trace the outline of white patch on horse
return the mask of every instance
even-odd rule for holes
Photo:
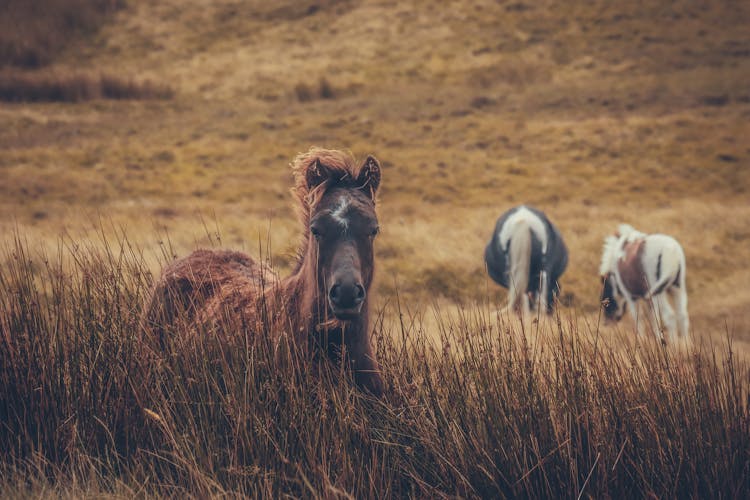
[[[508,218],[501,230],[499,239],[504,249],[512,235],[519,230],[519,224],[522,224],[533,232],[539,241],[542,247],[542,252],[546,254],[548,241],[546,229],[543,221],[536,215],[523,205],[517,211]]]
[[[599,272],[600,276],[604,276],[615,270],[616,261],[620,258],[622,251],[619,238],[616,236],[607,236],[605,239],[602,254],[602,258]]]
[[[349,207],[350,201],[348,196],[342,195],[339,200],[338,205],[331,212],[331,217],[345,230],[347,230],[349,226],[349,220],[345,216],[346,213]]]

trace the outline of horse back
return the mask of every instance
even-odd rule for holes
[[[174,325],[178,319],[191,323],[203,323],[212,319],[212,315],[218,314],[216,304],[225,304],[229,310],[237,311],[249,305],[270,282],[275,282],[276,276],[272,271],[243,253],[225,250],[198,250],[187,256],[173,262],[164,268],[160,277],[155,283],[144,313],[144,321],[147,328],[159,330],[166,326]]]

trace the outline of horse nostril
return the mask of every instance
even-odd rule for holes
[[[340,294],[341,286],[339,285],[335,285],[330,289],[329,293],[329,297],[333,304],[338,304],[340,300]]]
[[[361,284],[357,284],[356,286],[355,284],[355,293],[354,300],[355,298],[355,303],[358,304],[364,301],[366,296],[366,292],[364,288]]]

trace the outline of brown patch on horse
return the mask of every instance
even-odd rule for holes
[[[622,283],[628,292],[634,297],[644,297],[649,291],[648,284],[642,262],[645,240],[643,238],[630,242],[626,242],[623,247],[624,255],[619,258],[617,264],[620,277]]]

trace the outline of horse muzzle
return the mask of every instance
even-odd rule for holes
[[[366,291],[364,287],[361,283],[357,283],[353,282],[343,282],[334,284],[330,289],[328,295],[329,305],[333,314],[337,319],[346,321],[355,319],[360,315],[366,296]]]

